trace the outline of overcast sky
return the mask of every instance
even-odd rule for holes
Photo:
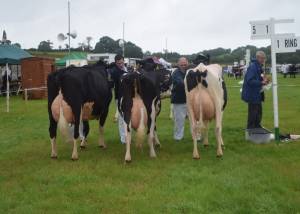
[[[249,21],[273,18],[295,18],[295,24],[276,25],[276,33],[295,33],[300,36],[300,0],[294,0],[169,0],[109,0],[105,1],[97,0],[71,0],[71,29],[76,30],[79,37],[72,41],[72,46],[77,47],[88,35],[93,37],[93,45],[103,36],[109,36],[116,40],[122,37],[122,23],[125,22],[125,40],[134,42],[144,50],[160,51],[165,47],[165,41],[168,37],[168,49],[185,54],[198,52],[202,50],[220,47],[229,48],[234,48],[248,44],[259,46],[269,45],[269,41],[259,40],[250,40],[250,28]],[[61,32],[67,33],[67,0],[0,0],[0,31],[6,30],[9,39],[13,42],[19,42],[23,48],[37,47],[40,41],[50,39],[56,48],[60,44],[57,40],[57,34]]]

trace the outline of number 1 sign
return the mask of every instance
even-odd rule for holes
[[[251,26],[251,39],[267,39],[271,37],[271,26],[270,21],[257,21],[253,22],[250,22]]]

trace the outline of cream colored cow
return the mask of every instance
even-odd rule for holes
[[[194,147],[193,152],[193,158],[198,159],[200,158],[197,146],[197,138],[199,131],[203,139],[203,143],[206,147],[208,144],[208,123],[213,120],[215,120],[215,133],[217,141],[217,156],[220,157],[223,155],[222,147],[223,143],[222,134],[222,124],[223,110],[226,104],[227,96],[225,85],[222,76],[222,67],[216,64],[208,65],[207,66],[201,63],[196,68],[188,70],[184,81],[185,85],[188,113],[191,129]]]

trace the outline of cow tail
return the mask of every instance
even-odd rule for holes
[[[72,141],[72,136],[69,125],[64,116],[63,111],[62,105],[60,105],[60,110],[58,123],[58,127],[63,137],[67,142],[71,143]]]
[[[226,85],[224,79],[222,81],[223,97],[223,101],[224,100],[222,108],[222,111],[224,111],[227,104],[228,97]]]
[[[142,108],[140,109],[141,113],[141,116],[139,126],[137,129],[136,136],[136,146],[140,148],[142,147],[142,144],[144,140],[145,134],[145,112],[144,108]]]

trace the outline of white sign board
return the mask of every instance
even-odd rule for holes
[[[255,22],[250,22],[251,28],[251,39],[267,39],[271,37],[271,26],[270,21],[259,21]]]
[[[288,34],[286,35],[275,35],[275,52],[278,53],[283,53],[296,52],[297,49],[300,49],[300,37],[296,37],[292,34]]]

